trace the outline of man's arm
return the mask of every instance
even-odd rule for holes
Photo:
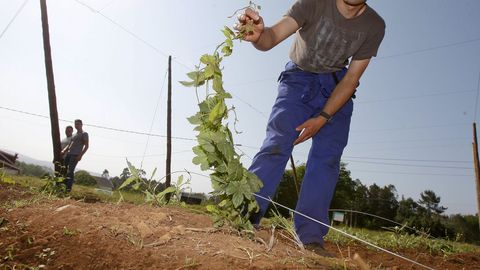
[[[71,146],[72,142],[71,140],[62,150],[61,153],[63,156],[66,152],[67,153]]]
[[[349,66],[349,69],[344,77],[335,88],[332,93],[323,109],[323,111],[330,115],[334,115],[351,97],[354,93],[360,79],[367,67],[371,59],[366,59],[364,60],[353,60]],[[298,131],[303,131],[294,143],[295,145],[303,142],[314,136],[326,123],[327,121],[324,117],[318,116],[310,119],[295,129]]]
[[[253,31],[245,34],[244,40],[250,42],[259,50],[263,51],[267,51],[271,49],[293,34],[300,28],[297,22],[293,18],[286,16],[279,20],[277,23],[270,27],[265,27],[264,25],[263,18],[259,14],[254,11],[250,9],[246,9],[244,14],[239,16],[239,21],[240,25],[235,28],[239,30],[249,22],[253,21]]]
[[[85,141],[85,143],[82,151],[80,155],[78,155],[77,160],[78,161],[80,161],[85,153],[86,153],[89,147],[89,138],[87,137]]]

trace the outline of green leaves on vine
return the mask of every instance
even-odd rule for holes
[[[235,40],[241,39],[248,30],[248,24],[243,31],[236,33],[226,26],[222,31],[225,37],[225,41],[218,45],[213,54],[206,54],[201,56],[199,65],[196,70],[187,74],[190,81],[180,82],[185,86],[198,88],[204,86],[206,90],[205,100],[199,102],[199,111],[188,119],[198,133],[197,137],[198,145],[192,148],[195,155],[192,162],[200,166],[203,171],[208,170],[212,171],[210,175],[213,190],[212,194],[222,201],[217,205],[209,205],[206,209],[215,216],[215,226],[221,226],[227,223],[240,230],[252,230],[252,226],[248,218],[259,209],[253,194],[259,191],[263,184],[257,176],[244,168],[240,160],[242,156],[236,153],[232,134],[226,122],[229,114],[234,108],[228,108],[225,100],[233,97],[224,89],[221,61],[232,54]],[[209,85],[211,85],[214,93],[209,93]]]

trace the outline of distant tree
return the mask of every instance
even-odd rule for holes
[[[449,232],[449,238],[459,241],[467,242],[479,245],[480,243],[480,237],[479,224],[478,217],[474,215],[465,215],[455,214],[457,215],[452,215],[445,221],[445,225]]]
[[[298,198],[297,191],[295,185],[295,178],[292,170],[286,170],[282,176],[279,186],[277,189],[276,193],[272,199],[275,201],[292,209],[295,209]],[[297,186],[300,188],[306,169],[305,164],[296,167],[298,179]],[[279,213],[285,217],[289,217],[289,211],[285,209],[277,207]],[[270,205],[266,215],[268,218],[272,209],[274,209],[272,205]]]
[[[87,186],[95,186],[96,184],[96,182],[95,178],[86,171],[82,170],[80,170],[75,173],[75,184]]]
[[[368,197],[367,199],[368,203],[367,212],[387,219],[393,220],[396,215],[398,207],[398,203],[395,186],[391,185],[386,186],[382,187],[382,188],[375,184],[374,184],[369,187],[368,192]],[[367,222],[366,226],[373,229],[377,229],[381,227],[392,226],[392,223],[381,219],[371,219],[370,222]]]
[[[420,194],[421,198],[418,202],[418,203],[426,208],[429,213],[442,214],[448,208],[439,205],[441,198],[434,193],[434,191],[430,190],[426,190]]]
[[[116,189],[124,182],[121,182],[121,178],[117,176],[116,176],[112,178],[111,177],[111,181],[113,185],[114,189]]]
[[[412,226],[415,222],[415,218],[418,212],[419,204],[416,202],[411,198],[405,199],[402,195],[402,198],[399,203],[399,206],[396,213],[395,220],[402,223],[407,223],[407,225]]]
[[[106,179],[110,179],[109,172],[107,169],[105,169],[102,174],[101,177]]]
[[[120,175],[120,179],[122,183],[131,176],[131,174],[128,168],[126,166],[126,169],[125,167]]]
[[[342,162],[340,170],[339,177],[337,181],[335,192],[332,200],[330,208],[341,209],[347,209],[351,210],[355,208],[355,191],[357,187],[357,183],[351,177],[351,172],[346,169],[346,164]]]
[[[19,168],[21,172],[21,174],[29,176],[41,177],[45,175],[46,174],[50,174],[48,168],[32,164],[25,163],[23,162],[17,161],[16,164]]]

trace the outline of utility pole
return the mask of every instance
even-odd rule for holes
[[[45,61],[46,75],[47,79],[48,93],[50,114],[51,130],[52,139],[53,147],[55,174],[60,173],[61,151],[60,134],[56,98],[54,78],[50,41],[48,19],[46,0],[40,0],[41,14],[42,25],[43,33],[43,38]]]
[[[473,146],[474,164],[476,185],[477,197],[477,205],[478,209],[477,214],[479,221],[479,226],[480,224],[480,166],[479,159],[478,146],[477,135],[476,124],[474,121],[473,126]],[[479,228],[480,230],[480,225]]]
[[[171,186],[171,151],[172,153],[171,144],[171,128],[172,108],[171,104],[172,92],[172,82],[171,61],[172,59],[170,55],[169,57],[168,64],[168,89],[167,112],[167,147],[166,170],[166,178],[165,187],[167,188]],[[170,200],[170,194],[169,192],[166,196],[167,202]]]

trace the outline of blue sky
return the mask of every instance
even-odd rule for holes
[[[432,189],[440,196],[449,213],[476,213],[475,184],[473,174],[471,141],[480,69],[480,2],[476,0],[422,0],[386,1],[370,0],[369,4],[386,20],[387,30],[377,58],[372,61],[359,86],[351,127],[350,142],[343,155],[353,176],[366,184],[395,185],[399,194],[417,199],[423,190]],[[173,136],[193,138],[195,134],[185,118],[196,112],[196,99],[193,90],[182,87],[178,82],[185,79],[185,73],[197,63],[200,55],[211,51],[222,39],[221,28],[225,25],[233,25],[235,21],[228,18],[235,10],[246,5],[248,1],[83,0],[92,10],[74,0],[48,0],[54,70],[60,119],[82,118],[85,124],[100,125],[149,133],[158,99],[160,101],[151,132],[157,134],[166,134],[166,85],[164,81],[168,55],[173,55]],[[249,156],[253,156],[263,140],[268,115],[276,95],[276,78],[288,60],[288,52],[292,38],[268,52],[258,52],[249,43],[237,43],[233,56],[224,61],[225,87],[235,95],[230,104],[235,105],[240,121],[238,129],[242,131],[235,139]],[[39,1],[30,0],[0,40],[0,106],[48,116],[48,104],[44,63]],[[147,141],[146,136],[109,131],[86,126],[85,130],[91,134],[91,148],[78,167],[99,173],[105,168],[117,176],[125,166],[125,156],[139,167]],[[0,148],[12,150],[42,160],[52,160],[49,120],[0,109]],[[165,170],[165,138],[151,137],[143,166],[150,173],[156,166],[161,173]],[[191,162],[192,154],[188,151],[195,143],[191,141],[173,140],[173,170],[185,169],[200,172]],[[294,1],[257,1],[262,7],[262,14],[267,24],[272,24],[282,16]],[[1,0],[0,5],[0,31],[2,31],[25,0]],[[209,192],[211,186],[208,179],[193,176],[192,187],[195,191]],[[305,162],[309,146],[308,142],[294,149],[296,162]],[[244,165],[250,165],[250,158],[244,157]]]

